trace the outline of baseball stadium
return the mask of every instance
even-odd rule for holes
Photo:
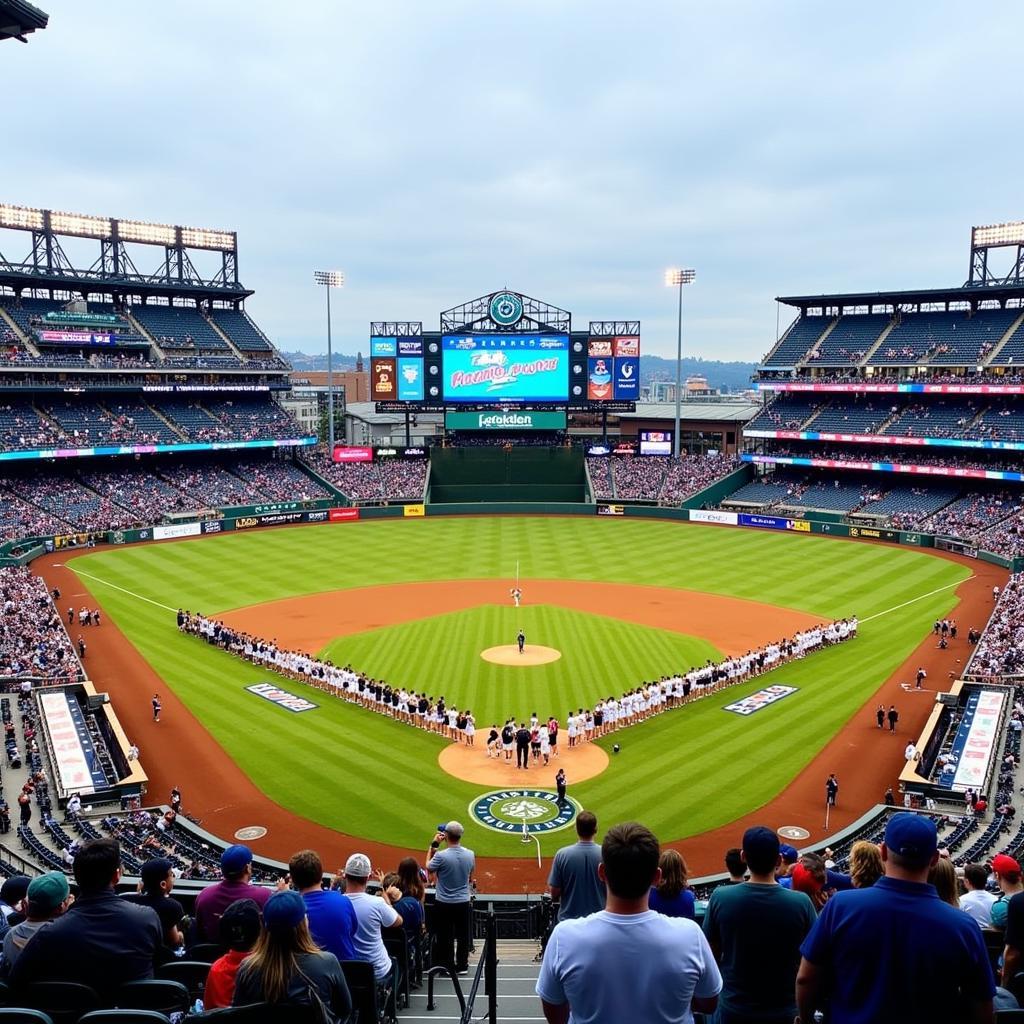
[[[522,1020],[524,991],[497,976],[498,949],[544,950],[559,909],[552,861],[588,811],[605,827],[637,820],[684,858],[698,919],[728,876],[722,858],[752,826],[767,826],[793,861],[848,875],[856,842],[882,843],[894,815],[929,822],[955,868],[1024,856],[1024,824],[1015,821],[1024,683],[1020,646],[1024,592],[1024,221],[971,228],[968,280],[954,286],[832,294],[779,296],[787,318],[742,397],[654,389],[641,373],[645,333],[629,308],[607,321],[504,286],[409,322],[384,309],[368,326],[359,367],[312,385],[246,309],[262,274],[254,259],[243,283],[235,231],[58,211],[54,209],[0,202],[0,569],[5,605],[1,710],[7,739],[0,824],[0,875],[9,881],[68,873],[88,843],[119,839],[123,891],[145,890],[148,863],[174,875],[174,896],[190,909],[245,845],[252,884],[286,889],[295,851],[321,850],[325,887],[350,876],[355,853],[386,869],[452,842],[474,851],[472,991],[430,937],[387,941],[396,967],[386,982],[346,971],[361,1021],[431,1020],[434,984],[447,994],[436,1020],[469,1020],[487,1001],[491,1019]],[[170,985],[145,1006],[75,995],[62,1015],[59,992],[40,990],[35,1007],[64,1022],[104,1005],[174,1013],[199,1005],[218,939],[210,935],[155,972]],[[433,873],[427,877],[426,919],[439,919]],[[317,275],[329,298],[338,274]]]

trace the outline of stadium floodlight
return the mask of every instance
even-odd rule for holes
[[[671,268],[665,271],[665,286],[678,288],[677,350],[675,401],[675,422],[673,442],[673,457],[678,459],[680,455],[681,408],[682,374],[682,344],[681,339],[683,299],[683,285],[694,283],[695,275],[695,270],[691,268]]]
[[[1001,246],[1024,245],[1024,221],[1019,221],[983,226],[972,227],[972,248],[989,246],[994,247]]]
[[[176,228],[170,225],[121,219],[118,223],[118,232],[120,239],[124,241],[151,244],[159,244],[167,246],[174,246],[177,242],[177,235]]]
[[[327,352],[328,358],[327,381],[328,415],[328,439],[330,454],[332,458],[335,438],[334,423],[332,347],[331,322],[331,289],[344,287],[345,277],[343,271],[314,271],[315,284],[324,286],[327,299]]]
[[[21,230],[42,230],[44,223],[43,210],[34,208],[27,208],[6,204],[0,204],[0,228],[5,228]]]
[[[112,236],[112,219],[94,216],[54,211],[50,215],[50,227],[53,233],[87,238],[108,239]]]
[[[237,252],[237,235],[233,232],[204,228],[180,227],[181,244],[187,248],[204,249],[225,252]]]

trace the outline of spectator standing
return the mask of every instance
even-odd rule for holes
[[[459,974],[467,974],[470,939],[471,887],[475,864],[475,853],[461,845],[464,828],[458,821],[452,820],[447,823],[443,832],[437,833],[427,852],[427,871],[436,878],[434,917],[438,957],[438,963],[451,967]],[[442,841],[446,843],[446,850],[438,849]]]
[[[995,988],[990,964],[980,930],[966,914],[943,903],[927,880],[930,868],[938,859],[937,834],[933,820],[903,811],[889,817],[881,853],[886,875],[869,889],[835,895],[827,902],[810,934],[801,947],[802,959],[797,980],[799,1020],[809,1024],[816,1009],[828,1004],[830,1024],[876,1024],[880,1021],[898,1021],[910,1024],[951,1020],[990,1021]]]
[[[813,925],[816,915],[811,899],[804,893],[783,888],[776,882],[775,873],[781,862],[779,838],[769,827],[757,826],[745,831],[740,853],[751,875],[746,883],[715,888],[705,914],[703,929],[722,971],[723,981],[718,1020],[723,1024],[745,1024],[755,1020],[763,1024],[792,1024],[796,1012],[794,986],[800,959],[800,945]]]
[[[343,972],[335,956],[318,948],[311,938],[306,918],[306,908],[302,896],[290,889],[274,893],[263,908],[263,928],[251,953],[242,961],[236,976],[233,1005],[240,1006],[263,1002],[279,1005],[313,1006],[323,1024],[342,1024],[347,1021],[352,1009],[351,997]]]
[[[652,887],[649,894],[649,908],[668,917],[695,918],[695,899],[691,890],[687,887],[688,871],[685,860],[675,849],[667,849],[661,852],[659,863],[661,879],[657,886]]]
[[[375,979],[379,982],[386,982],[392,973],[392,961],[384,945],[381,930],[389,928],[396,928],[402,926],[402,918],[395,910],[393,905],[401,896],[385,889],[376,897],[365,891],[371,872],[371,865],[368,856],[356,852],[347,859],[344,869],[346,893],[354,908],[357,920],[357,929],[355,937],[356,958],[373,964]]]
[[[608,830],[601,848],[600,876],[607,886],[607,909],[585,918],[558,922],[548,942],[536,987],[548,1024],[562,1024],[570,1019],[577,1024],[633,1020],[647,1024],[689,1024],[693,1011],[713,1013],[722,981],[706,939],[694,921],[666,917],[648,909],[648,893],[660,880],[658,839],[646,828],[636,823],[623,823]]]
[[[987,891],[988,872],[984,865],[973,863],[965,866],[963,878],[966,891],[959,901],[959,907],[977,921],[981,928],[991,928],[992,924],[991,908],[997,899],[996,895]]]
[[[3,962],[5,971],[9,972],[30,939],[41,929],[65,912],[70,902],[68,881],[63,872],[51,871],[32,880],[28,887],[26,899],[26,920],[13,926],[3,938]]]
[[[261,909],[252,899],[236,900],[226,908],[220,920],[220,939],[228,951],[211,965],[203,991],[204,1008],[208,1010],[232,1006],[238,970],[241,964],[251,951],[259,937],[261,930]]]
[[[606,889],[598,871],[601,860],[601,850],[594,840],[598,826],[596,815],[590,811],[581,811],[576,819],[577,842],[556,852],[548,879],[548,883],[552,899],[559,904],[558,921],[584,917],[604,909],[606,901]]]
[[[309,930],[314,942],[322,949],[335,955],[338,960],[356,959],[355,938],[357,927],[356,915],[351,900],[341,892],[323,890],[323,866],[319,855],[314,850],[304,850],[295,854],[288,863],[292,883],[302,897],[306,907]]]
[[[195,905],[195,940],[199,942],[216,942],[219,934],[219,920],[227,906],[239,899],[252,899],[262,908],[268,900],[271,894],[269,889],[250,884],[252,873],[252,851],[244,845],[233,845],[225,850],[221,857],[222,880],[203,889],[197,897]]]
[[[115,888],[121,877],[120,847],[115,839],[99,839],[84,843],[75,858],[73,869],[79,895],[66,913],[36,934],[19,956],[11,974],[11,987],[20,991],[36,981],[68,981],[87,985],[95,989],[103,1000],[111,1000],[122,983],[152,978],[155,957],[162,943],[162,930],[158,916],[151,908],[133,905],[117,897]]]

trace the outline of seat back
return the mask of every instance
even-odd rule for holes
[[[22,1007],[1,1007],[0,1012],[0,1024],[53,1024],[51,1018],[44,1012],[38,1010]]]
[[[120,987],[115,997],[115,1004],[118,1009],[154,1011],[169,1015],[176,1012],[186,1012],[192,1003],[188,989],[180,982],[163,979],[146,979],[125,983]]]
[[[319,1010],[311,1005],[277,1005],[266,1003],[258,1003],[245,1006],[216,1009],[204,1013],[201,1018],[203,1022],[209,1021],[218,1024],[319,1024]]]
[[[342,960],[341,965],[352,999],[353,1010],[356,1015],[357,1024],[375,1024],[382,1019],[383,1009],[379,1004],[377,996],[377,985],[372,965],[366,961],[356,960]]]
[[[89,1012],[80,1019],[79,1024],[169,1024],[169,1017],[163,1013],[152,1010],[140,1009],[106,1009]]]
[[[27,1006],[42,1011],[48,1015],[54,1024],[74,1024],[86,1013],[99,1007],[100,999],[96,991],[88,986],[74,982],[49,981],[32,983],[28,987],[23,998]]]
[[[216,943],[199,943],[187,949],[186,956],[188,961],[195,961],[208,963],[212,964],[223,955],[227,952],[226,948]]]
[[[176,981],[185,986],[192,1001],[198,998],[202,998],[204,988],[211,964],[203,961],[181,960],[176,960],[158,967],[156,973],[157,978]]]

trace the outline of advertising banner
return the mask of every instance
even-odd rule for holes
[[[982,469],[865,461],[849,459],[828,459],[804,457],[756,455],[744,452],[740,456],[741,461],[765,464],[808,466],[818,468],[864,470],[913,474],[930,476],[1024,482],[1024,473],[1018,471],[986,470]]]
[[[738,513],[738,525],[765,529],[784,530],[789,530],[793,521],[787,518],[773,516]],[[809,522],[808,531],[803,532],[809,532]]]
[[[672,433],[664,431],[640,431],[639,436],[639,455],[644,456],[654,456],[667,457],[672,455]]]
[[[425,505],[422,503],[414,503],[412,504],[407,504],[403,506],[403,517],[408,518],[419,518],[425,516]]]
[[[417,357],[422,358],[424,354],[423,342],[422,338],[413,338],[409,339],[398,339],[398,357]]]
[[[850,526],[848,536],[852,538],[863,538],[893,542],[898,542],[900,538],[898,531],[868,527],[856,526]]]
[[[731,704],[726,705],[723,709],[745,717],[750,715],[796,692],[799,688],[783,685],[772,685]]]
[[[198,522],[190,523],[161,526],[153,526],[153,540],[159,540],[186,537],[197,536],[202,533],[202,524]]]
[[[371,362],[371,392],[374,400],[397,400],[396,358],[384,358],[372,357]]]
[[[116,337],[109,334],[99,334],[84,332],[41,330],[38,335],[41,341],[59,344],[108,346],[115,343]]]
[[[80,448],[24,450],[0,452],[0,461],[14,461],[118,455],[150,454],[163,452],[208,451],[313,446],[318,442],[315,436],[293,439],[270,439],[242,441],[166,443],[143,445],[115,445]]]
[[[610,455],[611,449],[608,445],[602,444],[592,444],[587,447],[586,452],[586,457],[601,457]]]
[[[507,412],[450,412],[445,415],[445,426],[447,430],[496,431],[540,430],[545,431],[565,429],[567,418],[565,412],[509,411]]]
[[[962,791],[971,788],[977,789],[985,784],[989,766],[1000,731],[1001,719],[1005,695],[1002,691],[986,690],[970,696],[964,716],[961,720],[951,752],[956,759],[956,768],[950,787]]]
[[[612,340],[609,338],[590,338],[588,344],[588,357],[612,358],[613,354]]]
[[[358,520],[360,515],[360,509],[357,507],[349,508],[334,508],[329,510],[329,522],[345,522]]]
[[[693,522],[708,523],[734,526],[738,525],[738,513],[715,510],[698,510],[694,509],[689,511],[689,520]]]
[[[223,527],[220,520],[210,520],[202,523],[202,534],[213,534],[222,532]]]
[[[612,449],[611,454],[618,456],[630,456],[638,454],[638,447],[637,442],[631,442],[621,441],[616,443]]]
[[[639,398],[640,376],[640,367],[639,358],[635,357],[624,358],[616,357],[614,363],[614,399],[633,401]]]
[[[599,503],[596,507],[596,514],[600,516],[625,516],[624,506],[620,504],[611,504]]]
[[[744,429],[744,437],[768,438],[800,440],[845,442],[906,447],[950,447],[972,449],[1007,450],[1024,451],[1024,442],[980,439],[966,439],[923,437],[911,437],[899,435],[845,434],[827,432],[748,429]]]
[[[290,712],[299,713],[318,708],[315,703],[281,689],[272,683],[261,683],[245,687],[246,690]]]
[[[771,391],[859,393],[880,393],[969,394],[1024,394],[1024,385],[992,383],[986,384],[943,384],[899,383],[877,384],[866,382],[835,383],[823,382],[819,383],[780,381],[762,381],[757,384],[758,390]]]
[[[253,516],[240,517],[234,520],[236,530],[268,526],[285,525],[308,521],[310,513],[298,512],[288,512]]]
[[[501,335],[497,336],[459,335],[443,337],[442,343],[443,398],[450,403],[505,402],[564,402],[568,399],[569,379],[568,335]]]
[[[613,339],[613,353],[616,358],[623,357],[639,357],[640,353],[640,341],[639,337],[631,336],[633,337],[617,337]]]
[[[397,369],[398,377],[398,400],[403,401],[422,401],[424,396],[423,373],[423,360],[419,358],[410,358],[404,357],[398,359]]]
[[[369,462],[373,461],[373,448],[366,446],[342,446],[336,445],[332,453],[332,461],[336,463]]]
[[[588,357],[587,396],[589,400],[606,401],[614,398],[613,360],[605,357]]]
[[[39,702],[44,717],[61,789],[66,793],[76,792],[85,793],[94,791],[93,775],[79,736],[77,724],[70,710],[64,691],[40,693]]]
[[[370,353],[371,357],[395,357],[398,353],[398,346],[397,339],[392,337],[371,338],[370,345]]]

